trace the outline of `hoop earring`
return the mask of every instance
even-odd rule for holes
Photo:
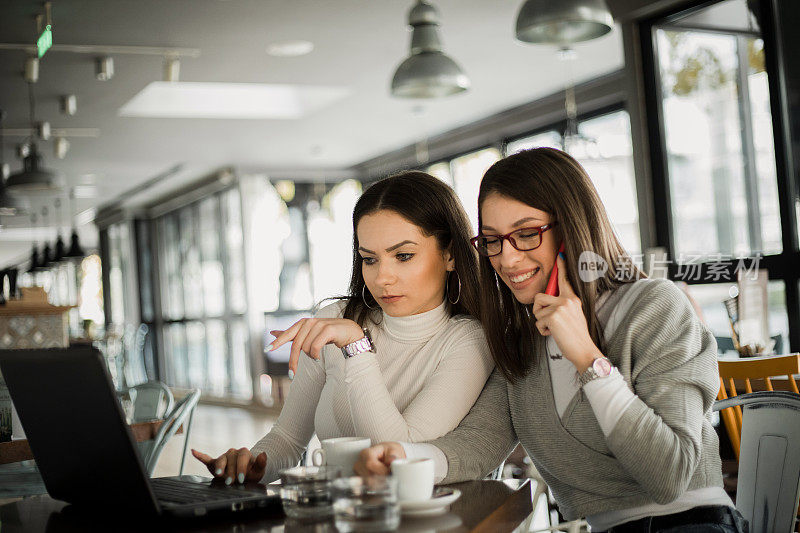
[[[365,295],[365,293],[366,285],[363,285],[362,290],[362,302],[363,300],[365,306],[369,309],[375,309],[375,307],[370,306],[367,302]]]
[[[455,273],[458,283],[458,293],[455,301],[450,300],[449,281],[450,277],[449,274],[446,283],[446,293],[448,301],[451,305],[455,305],[460,301],[461,291],[461,285],[460,278],[458,275],[457,271],[454,270],[453,273]]]

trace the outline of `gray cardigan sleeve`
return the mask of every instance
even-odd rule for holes
[[[628,375],[637,398],[623,414],[607,439],[609,448],[625,469],[658,504],[668,503],[686,491],[698,465],[703,448],[703,426],[715,399],[719,386],[715,340],[712,334],[700,321],[683,293],[671,283],[658,281],[654,283],[637,298],[626,316],[627,327],[618,329],[607,348],[607,355],[614,361],[614,353],[630,353],[631,357],[620,360],[622,375]]]
[[[453,483],[473,479],[481,479],[497,467],[516,447],[518,440],[513,428],[510,413],[506,381],[500,370],[494,369],[482,392],[469,412],[453,431],[431,442],[446,455],[448,463],[448,472],[442,483]]]

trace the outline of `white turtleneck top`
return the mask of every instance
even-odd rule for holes
[[[324,347],[319,362],[302,353],[287,399],[279,417],[269,433],[255,444],[251,451],[255,454],[265,451],[267,455],[267,470],[262,481],[269,482],[277,478],[280,470],[296,465],[315,431],[319,439],[349,436],[368,437],[375,443],[386,441],[420,442],[435,439],[454,429],[470,409],[477,398],[494,366],[479,320],[466,316],[450,317],[445,302],[431,311],[404,317],[392,317],[383,313],[379,324],[368,324],[375,350],[345,360],[340,349],[331,343]],[[321,309],[316,318],[341,317],[345,302],[340,301]]]

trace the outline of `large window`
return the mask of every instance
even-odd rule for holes
[[[761,34],[759,10],[770,10],[775,6],[739,0],[721,0],[640,24],[644,63],[643,75],[654,190],[654,206],[659,244],[668,250],[672,264],[669,276],[692,283],[690,291],[704,301],[708,322],[718,335],[731,336],[721,301],[728,297],[728,286],[684,276],[692,271],[686,266],[698,266],[707,271],[728,272],[717,282],[736,282],[736,269],[726,265],[757,265],[769,274],[767,317],[769,334],[778,344],[777,349],[785,353],[797,347],[798,303],[797,250],[789,229],[796,223],[794,201],[780,195],[779,180],[790,181],[794,177],[778,176],[773,125],[780,127],[781,121],[774,121],[771,112],[781,94],[769,94],[778,87],[765,59],[770,57]]]
[[[767,74],[765,69],[763,44],[753,19],[749,31],[725,33],[715,28],[698,29],[698,15],[655,29],[656,57],[660,82],[660,102],[663,119],[664,140],[671,205],[675,255],[698,253],[743,256],[780,253],[782,249],[781,232]],[[721,2],[732,6],[737,2]]]
[[[155,220],[158,249],[162,323],[164,379],[169,385],[184,388],[201,388],[207,396],[248,400],[252,397],[250,363],[247,355],[248,331],[244,314],[246,309],[243,269],[244,264],[242,238],[241,201],[239,190],[234,187],[166,214]]]
[[[580,142],[566,143],[563,135],[554,129],[549,130],[509,142],[506,149],[507,156],[528,148],[549,147],[567,150],[584,167],[598,192],[613,226],[622,244],[631,255],[636,256],[641,254],[641,246],[638,209],[629,116],[625,110],[618,110],[595,117],[577,121],[580,135]]]
[[[578,128],[583,142],[570,147],[571,155],[583,165],[594,184],[606,208],[610,219],[623,245],[634,256],[641,254],[638,211],[629,117],[626,111],[618,110],[578,121]],[[455,158],[449,161],[441,161],[426,167],[425,171],[454,187],[476,232],[478,213],[477,201],[481,179],[488,168],[501,157],[501,151],[496,148],[488,147]],[[525,149],[540,147],[564,148],[564,136],[555,127],[535,134],[510,141],[506,145],[506,155],[511,155]]]
[[[477,233],[478,211],[478,196],[481,179],[490,166],[501,158],[501,152],[495,148],[488,148],[467,154],[452,160],[451,165],[455,191],[461,200],[473,228],[473,235]]]

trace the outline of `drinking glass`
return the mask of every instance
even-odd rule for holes
[[[282,504],[286,515],[293,518],[317,518],[332,515],[332,482],[341,475],[340,467],[304,466],[298,466],[280,472]]]
[[[358,532],[376,532],[391,531],[397,528],[400,522],[400,512],[397,495],[397,481],[394,477],[382,476],[369,476],[365,477],[355,476],[337,479],[333,483],[333,508],[336,527],[341,533]]]

